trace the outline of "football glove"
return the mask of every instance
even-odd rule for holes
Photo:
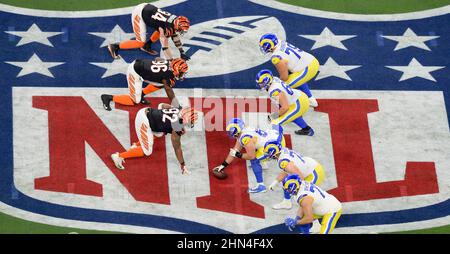
[[[224,165],[218,165],[220,166],[215,166],[217,167],[213,168],[213,172],[215,170],[219,172],[223,170],[225,167]]]
[[[292,231],[293,231],[297,224],[297,222],[296,218],[291,218],[289,217],[285,219],[285,224],[291,232]]]
[[[184,166],[181,166],[181,170],[183,175],[189,175],[192,173],[187,169],[186,165],[182,165]]]
[[[230,151],[229,155],[236,158],[242,158],[242,153],[234,149],[230,149]]]
[[[273,191],[274,191],[276,186],[279,184],[278,180],[275,180],[270,184],[269,189]]]
[[[190,57],[185,54],[184,52],[180,52],[180,56],[183,60],[188,61],[190,60]]]

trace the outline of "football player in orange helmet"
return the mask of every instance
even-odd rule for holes
[[[175,85],[177,80],[183,80],[188,70],[188,66],[185,60],[179,58],[175,59],[170,62],[162,58],[158,58],[154,60],[146,59],[137,59],[129,65],[127,72],[127,78],[129,93],[122,95],[116,95],[102,94],[101,98],[104,108],[109,111],[111,110],[110,103],[112,101],[119,104],[132,106],[139,103],[148,104],[148,101],[143,97],[162,88],[164,88],[168,97],[170,100],[172,105],[180,105],[172,89]],[[143,84],[145,82],[149,84],[144,89]]]
[[[150,47],[159,39],[160,40],[165,57],[170,61],[174,58],[169,46],[169,38],[171,38],[178,49],[180,53],[180,57],[185,60],[191,59],[185,53],[182,47],[182,43],[179,36],[187,32],[190,26],[190,22],[188,18],[184,16],[177,16],[158,8],[152,4],[144,3],[135,7],[132,13],[131,21],[133,26],[133,30],[136,36],[135,40],[130,40],[108,45],[108,50],[113,58],[119,58],[119,49],[133,49],[138,48],[152,55],[157,55],[157,52]],[[147,27],[151,27],[154,31],[149,38],[147,34]]]

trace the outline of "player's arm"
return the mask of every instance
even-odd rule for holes
[[[180,105],[178,100],[175,96],[174,92],[172,88],[165,79],[161,82],[164,84],[164,88],[166,93],[168,97],[171,102],[171,103],[174,107],[178,107]]]
[[[288,61],[284,59],[283,59],[279,61],[275,64],[275,66],[279,74],[280,79],[283,81],[287,81],[289,75],[288,66]]]
[[[180,164],[180,168],[181,168],[184,175],[185,171],[188,172],[185,166],[185,162],[184,160],[183,153],[181,145],[181,136],[174,131],[173,131],[171,135],[172,146],[173,146],[176,157]]]
[[[234,146],[231,150],[232,152],[233,150],[239,153],[242,149],[242,145],[240,144],[239,140],[236,140],[236,142]],[[229,164],[233,161],[236,156],[233,156],[231,152],[230,152],[225,160],[226,163]]]
[[[245,145],[246,153],[242,154],[242,156],[241,158],[245,160],[252,160],[256,158],[256,155],[255,142],[253,137],[249,142]]]
[[[297,216],[301,218],[300,220],[297,220],[297,224],[300,225],[308,224],[313,222],[314,218],[313,212],[312,209],[312,205],[314,201],[314,198],[310,196],[305,196],[301,201],[299,209],[297,213]]]
[[[293,161],[289,162],[285,169],[287,173],[291,174],[295,174],[299,175],[299,177],[303,180],[305,177],[301,172],[299,168],[297,167]]]
[[[285,93],[283,92],[281,92],[278,96],[278,100],[280,105],[279,112],[279,116],[283,116],[289,109],[289,106],[288,99]]]
[[[173,58],[172,54],[169,47],[169,41],[167,36],[166,38],[165,32],[163,28],[159,28],[160,36],[160,40],[163,51],[165,56],[166,56],[167,60],[171,61]]]
[[[171,37],[175,45],[178,49],[180,53],[180,57],[184,60],[190,60],[190,56],[189,58],[185,53],[183,49],[183,45],[181,41],[180,36],[177,34],[175,34]]]
[[[286,171],[281,171],[276,178],[271,184],[269,187],[269,189],[273,191],[278,184],[287,176],[288,176],[288,173],[284,172]]]

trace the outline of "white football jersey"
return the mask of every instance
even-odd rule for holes
[[[256,137],[256,145],[255,149],[257,150],[264,147],[265,143],[269,141],[273,141],[278,139],[280,137],[280,133],[276,130],[272,129],[266,130],[262,130],[257,128],[245,127],[242,131],[239,141],[242,146],[245,146],[252,138]]]
[[[306,52],[301,50],[294,46],[284,41],[280,41],[280,42],[275,49],[272,54],[272,63],[276,64],[283,59],[288,61],[288,69],[291,73],[298,72],[303,70],[314,60],[314,56]]]
[[[342,204],[332,195],[323,190],[319,187],[311,183],[304,181],[302,181],[300,186],[299,191],[296,196],[296,200],[298,203],[301,202],[304,197],[309,196],[313,197],[314,201],[312,205],[312,209],[315,216],[316,215],[323,216],[330,213],[338,212],[342,208]]]
[[[278,95],[282,92],[284,92],[287,97],[289,105],[295,104],[298,99],[300,98],[301,94],[300,90],[294,89],[293,89],[288,86],[281,80],[277,77],[274,77],[272,82],[268,90],[271,101],[279,106],[280,106],[279,99]]]
[[[280,169],[284,171],[287,166],[288,163],[293,162],[295,166],[299,169],[303,176],[306,177],[313,173],[314,169],[318,166],[318,162],[315,160],[309,157],[304,157],[299,154],[296,152],[287,148],[283,148],[277,161],[277,164]]]

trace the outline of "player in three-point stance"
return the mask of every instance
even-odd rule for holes
[[[274,103],[279,107],[278,111],[271,115],[269,115],[269,119],[273,125],[284,125],[291,122],[293,122],[302,129],[295,131],[295,134],[312,136],[314,135],[314,131],[304,120],[302,116],[308,111],[310,102],[304,92],[291,88],[278,78],[273,76],[270,70],[265,69],[258,72],[256,77],[257,87],[268,92],[271,100]]]
[[[159,38],[165,56],[169,61],[174,58],[171,51],[169,48],[169,38],[171,38],[178,49],[180,53],[180,57],[185,60],[189,60],[182,47],[182,43],[179,36],[188,31],[191,22],[184,16],[177,16],[158,8],[152,4],[142,3],[135,7],[132,13],[131,21],[133,26],[133,30],[136,36],[135,40],[131,40],[108,45],[108,48],[113,58],[119,58],[118,49],[133,49],[138,48],[152,55],[157,55],[157,52],[151,48],[152,44],[156,42]],[[147,26],[155,30],[149,38],[147,36]]]
[[[114,95],[102,94],[101,98],[104,108],[109,111],[111,110],[110,103],[112,101],[119,104],[132,106],[139,103],[148,104],[148,101],[143,97],[164,87],[166,93],[170,100],[172,105],[180,105],[172,89],[177,80],[182,80],[185,74],[188,70],[188,66],[186,62],[179,58],[172,60],[170,63],[166,60],[160,58],[155,60],[143,59],[137,59],[129,65],[127,72],[127,78],[129,94],[121,95]],[[143,82],[150,83],[143,89]]]
[[[275,141],[279,142],[284,148],[285,142],[281,127],[279,126],[272,126],[272,129],[267,130],[263,130],[256,128],[247,127],[242,119],[238,118],[233,118],[227,124],[226,129],[228,136],[237,139],[234,147],[230,149],[230,153],[222,164],[214,168],[213,171],[222,171],[236,158],[240,158],[245,160],[249,160],[257,182],[256,186],[248,190],[249,193],[255,193],[266,192],[267,190],[264,184],[261,162],[267,160],[268,158],[264,150],[264,146],[266,142]],[[245,148],[246,153],[241,153],[242,148]]]
[[[284,188],[289,194],[294,196],[299,206],[297,213],[295,218],[288,218],[285,220],[285,224],[292,232],[296,227],[298,231],[302,233],[309,233],[309,231],[315,218],[321,219],[321,225],[320,234],[330,234],[334,229],[342,213],[342,203],[333,196],[314,184],[306,181],[302,181],[299,176],[294,174],[295,175],[290,175],[285,178],[282,183]]]
[[[190,174],[185,164],[181,144],[181,137],[185,132],[185,126],[192,128],[198,119],[198,112],[190,107],[180,108],[182,107],[174,107],[168,104],[160,103],[157,109],[148,107],[140,110],[138,112],[135,119],[135,128],[138,139],[138,142],[133,144],[127,151],[121,153],[117,152],[111,155],[111,157],[115,165],[119,169],[126,169],[123,165],[126,159],[136,157],[151,156],[153,149],[153,136],[157,137],[161,137],[167,134],[171,134],[171,139],[175,154],[180,164],[182,174]]]
[[[261,51],[265,54],[271,55],[271,60],[277,70],[282,81],[284,81],[290,88],[297,88],[304,92],[308,97],[310,102],[310,106],[314,107],[318,106],[317,100],[313,97],[308,85],[307,82],[313,78],[317,73],[319,69],[319,62],[313,55],[301,50],[285,41],[278,40],[277,36],[272,33],[267,33],[260,38],[259,45]]]
[[[312,158],[302,156],[298,153],[288,148],[283,148],[281,143],[275,141],[273,142],[266,143],[264,150],[269,157],[277,161],[277,166],[281,171],[277,177],[268,188],[272,191],[286,176],[294,174],[299,175],[301,180],[312,183],[318,186],[322,183],[325,177],[325,172],[322,165]],[[273,205],[273,209],[292,209],[291,196],[287,191],[284,191],[284,199],[281,203]]]

